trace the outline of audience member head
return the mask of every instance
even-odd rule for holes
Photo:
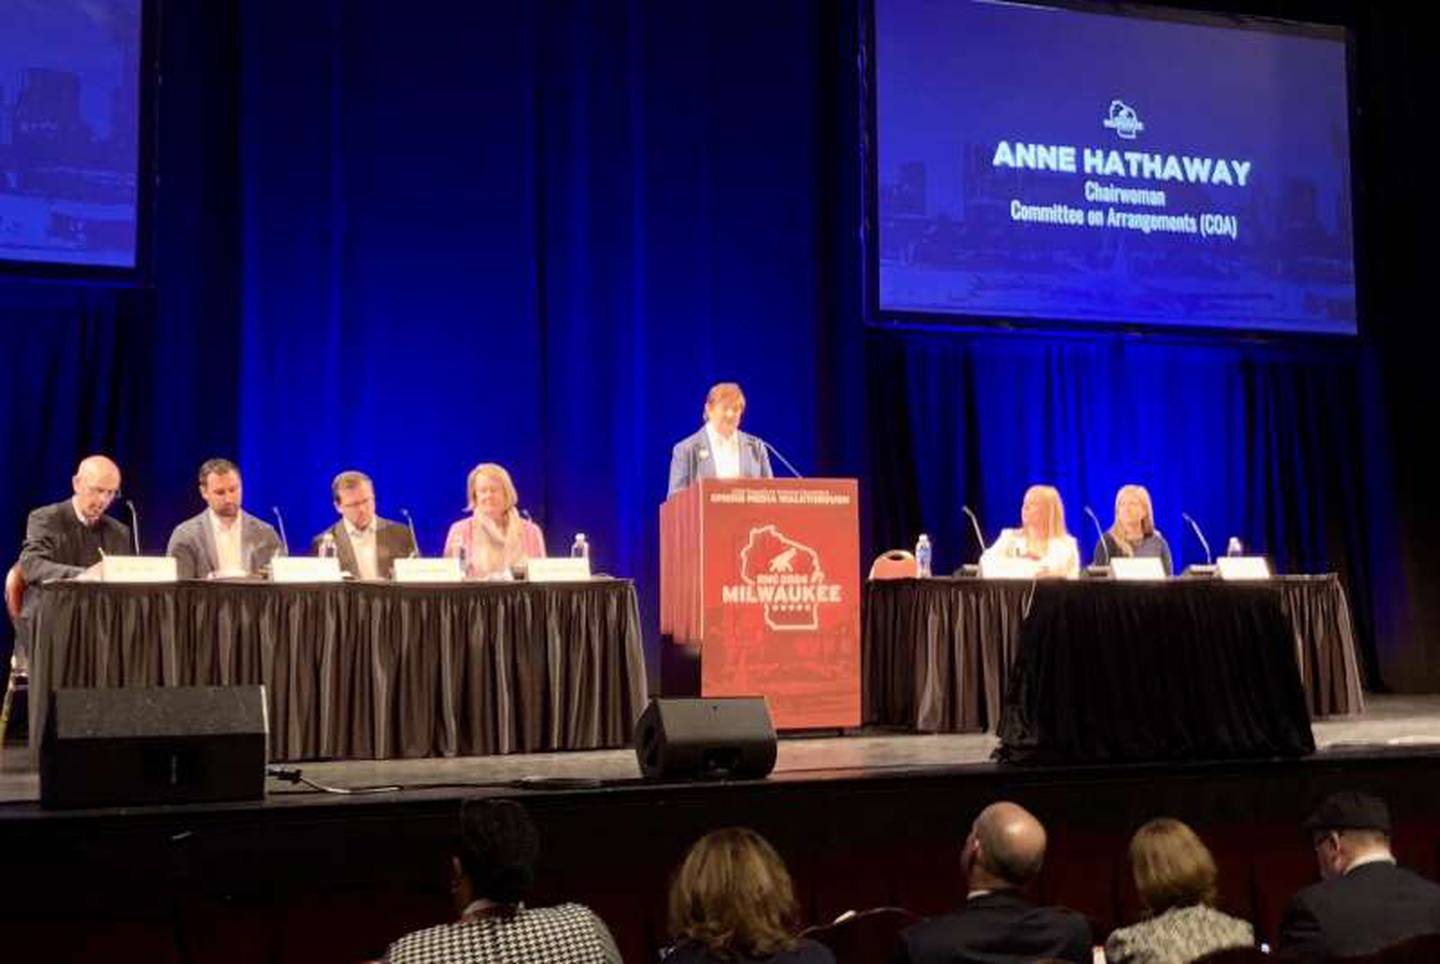
[[[112,460],[102,455],[91,455],[81,460],[72,479],[73,498],[72,503],[87,525],[94,526],[118,494],[121,482],[120,470]]]
[[[1129,849],[1133,878],[1143,905],[1149,914],[1157,915],[1172,908],[1201,904],[1213,906],[1217,899],[1218,870],[1211,853],[1195,833],[1183,822],[1170,818],[1157,818],[1146,823],[1134,834]]]
[[[504,520],[518,503],[518,493],[508,472],[500,465],[493,463],[481,463],[474,467],[467,478],[467,509],[473,513],[486,516],[498,522]]]
[[[706,396],[704,411],[705,420],[721,438],[730,438],[737,430],[746,405],[745,397],[739,385],[733,382],[720,382],[711,387]]]
[[[1130,547],[1124,543],[1153,535],[1155,530],[1151,498],[1146,488],[1136,484],[1128,484],[1120,487],[1115,498],[1114,522],[1110,531],[1126,550]]]
[[[512,800],[474,799],[462,803],[458,852],[452,859],[452,888],[458,912],[462,913],[473,902],[481,900],[513,912],[533,884],[539,849],[538,831],[523,806]]]
[[[1046,832],[1040,821],[1022,807],[1012,802],[1002,801],[987,806],[977,817],[965,842],[962,854],[962,871],[966,877],[969,891],[1022,888],[1037,876],[1043,864],[1046,845]]]
[[[363,531],[371,525],[375,517],[376,507],[373,484],[371,480],[365,473],[353,470],[348,470],[337,474],[332,483],[332,496],[337,511],[354,529]]]
[[[242,498],[242,483],[239,469],[232,461],[222,458],[212,458],[202,464],[198,473],[199,492],[210,510],[219,518],[232,520],[237,518],[241,510]]]
[[[723,957],[762,958],[799,945],[794,933],[798,914],[791,878],[780,856],[762,836],[746,828],[728,828],[709,833],[692,846],[674,877],[669,894],[669,920],[672,937],[678,942],[694,942]]]
[[[1343,876],[1352,864],[1362,858],[1376,856],[1389,857],[1391,822],[1387,805],[1379,798],[1353,791],[1342,791],[1326,797],[1304,825],[1311,835],[1320,874],[1325,879]]]
[[[1022,526],[1028,538],[1034,541],[1047,542],[1067,535],[1063,505],[1058,490],[1048,485],[1033,485],[1026,491],[1022,505]]]

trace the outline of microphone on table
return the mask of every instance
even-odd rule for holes
[[[1084,504],[1083,510],[1093,522],[1099,538],[1099,545],[1103,548],[1105,561],[1099,565],[1107,567],[1110,565],[1110,549],[1105,537],[1104,531],[1097,516],[1090,506]]]
[[[287,537],[282,515],[278,506],[272,506],[272,512],[277,520],[278,524],[278,530],[282,545],[282,553],[286,556],[290,555]]]
[[[138,512],[133,501],[126,497],[125,503],[128,508],[132,523],[132,537],[135,556],[142,555],[140,544],[140,535],[138,519]]]
[[[1182,511],[1181,513],[1182,519],[1188,523],[1196,535],[1205,551],[1207,567],[1213,565],[1213,559],[1209,544],[1197,522],[1189,515]]]
[[[399,511],[405,517],[412,539],[412,551],[407,558],[419,558],[418,538],[416,534],[415,526],[411,514],[407,508],[401,507]]]
[[[980,553],[983,553],[986,547],[981,528],[976,515],[968,505],[962,505],[962,512],[966,514],[972,524],[972,528],[977,541]]]
[[[982,557],[986,547],[982,531],[976,515],[968,505],[961,505],[962,511],[968,518],[971,523],[972,529],[977,542],[977,558]],[[964,563],[955,570],[954,576],[974,577],[980,573],[980,564],[976,563]]]
[[[779,450],[763,439],[757,436],[753,436],[760,444],[765,449],[776,456],[776,457],[792,474],[795,478],[804,478],[803,474],[799,472]]]

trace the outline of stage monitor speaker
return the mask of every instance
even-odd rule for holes
[[[268,725],[263,686],[161,687],[56,690],[52,695],[40,755],[41,804],[46,809],[261,799],[264,795]]]
[[[760,697],[732,698],[653,698],[636,725],[636,755],[643,775],[648,778],[763,778],[770,773],[776,762],[776,734],[765,700]]]

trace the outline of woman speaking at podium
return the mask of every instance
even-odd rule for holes
[[[1037,577],[1077,578],[1079,574],[1079,554],[1077,541],[1067,533],[1062,502],[1057,489],[1047,485],[1033,485],[1025,493],[1021,514],[1021,527],[1003,529],[998,539],[982,556],[982,566],[987,559],[1022,558],[1039,562]]]
[[[715,385],[707,393],[704,409],[704,424],[698,431],[676,444],[673,449],[669,475],[668,495],[672,495],[688,487],[700,478],[773,478],[766,444],[757,437],[739,431],[739,424],[745,408],[745,396],[736,382],[723,382]]]
[[[1107,566],[1114,557],[1160,558],[1166,577],[1173,575],[1172,557],[1167,542],[1155,527],[1151,497],[1144,486],[1128,483],[1118,490],[1115,500],[1114,523],[1095,546],[1093,564]]]

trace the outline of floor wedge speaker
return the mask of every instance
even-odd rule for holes
[[[264,793],[268,724],[262,686],[59,689],[52,694],[40,755],[41,806],[48,808],[65,808],[261,799]]]
[[[697,778],[764,778],[776,764],[776,734],[765,700],[760,697],[733,698],[654,698],[641,716],[636,729],[636,754],[642,774],[648,778],[686,779]]]

